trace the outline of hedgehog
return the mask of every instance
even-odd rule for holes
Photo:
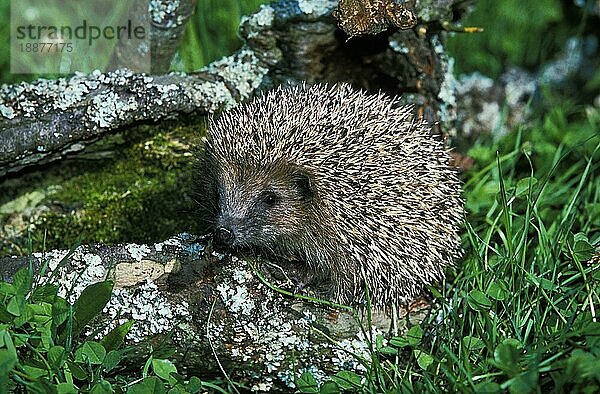
[[[371,95],[343,83],[332,85],[322,84],[280,87],[209,120],[208,130],[197,153],[197,178],[199,211],[205,229],[213,234],[214,244],[225,250],[246,251],[300,267],[302,285],[310,284],[327,290],[327,296],[342,304],[365,304],[367,287],[372,305],[382,306],[408,302],[444,277],[444,269],[460,256],[460,228],[463,206],[460,195],[461,187],[457,171],[450,166],[450,156],[443,139],[433,133],[425,123],[414,118],[412,106],[401,105],[398,98],[379,93]]]

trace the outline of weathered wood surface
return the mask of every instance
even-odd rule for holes
[[[252,268],[245,260],[208,252],[204,240],[183,235],[153,245],[124,244],[111,246],[83,245],[70,252],[58,250],[32,256],[36,267],[48,263],[49,270],[39,283],[58,283],[64,296],[70,289],[72,302],[90,284],[111,278],[115,284],[113,295],[100,319],[90,331],[99,328],[105,333],[113,327],[130,319],[136,321],[126,341],[127,346],[150,342],[157,346],[168,337],[169,343],[176,351],[172,358],[180,370],[201,374],[202,378],[222,377],[225,370],[234,380],[260,390],[289,390],[296,375],[309,368],[318,378],[343,370],[365,371],[359,360],[369,358],[370,341],[378,334],[387,335],[393,330],[404,331],[408,320],[413,323],[421,320],[430,311],[423,299],[401,309],[397,319],[400,327],[392,327],[392,321],[386,311],[375,311],[370,326],[364,314],[283,295],[269,288],[257,275],[256,270],[270,283],[285,289],[295,286],[270,274],[278,269],[264,265]],[[0,257],[0,275],[8,279],[17,269],[29,266],[28,258]]]
[[[129,11],[128,20],[132,21],[134,26],[150,26],[149,43],[144,42],[142,46],[135,40],[120,40],[114,50],[108,66],[108,70],[114,70],[124,68],[135,70],[146,70],[150,64],[151,74],[162,74],[169,71],[173,57],[177,51],[180,40],[184,34],[187,22],[193,14],[195,1],[189,0],[181,0],[174,2],[168,2],[141,0],[136,0]]]
[[[0,177],[9,172],[17,171],[27,166],[59,159],[67,154],[83,150],[87,144],[107,134],[141,122],[151,122],[176,116],[180,113],[202,112],[206,113],[230,106],[242,97],[247,97],[247,91],[243,87],[251,78],[249,62],[241,76],[233,72],[224,78],[219,72],[226,74],[232,70],[226,65],[216,73],[200,72],[192,75],[174,74],[151,76],[131,73],[125,69],[105,74],[77,75],[69,79],[49,80],[40,80],[32,84],[22,84],[0,88],[0,96],[3,101],[0,106],[3,117],[0,121]],[[256,64],[253,75],[258,83],[265,70]]]

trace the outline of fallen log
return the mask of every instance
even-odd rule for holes
[[[373,311],[370,321],[366,313],[304,295],[292,294],[289,290],[294,285],[275,273],[279,271],[275,266],[211,252],[204,239],[183,234],[156,244],[84,245],[71,250],[55,250],[26,257],[0,257],[1,275],[8,280],[19,269],[28,266],[31,260],[36,268],[47,265],[48,269],[37,281],[41,284],[51,283],[59,286],[59,294],[75,301],[88,285],[109,279],[115,283],[113,293],[100,318],[85,333],[99,332],[105,334],[118,325],[132,319],[136,322],[127,336],[125,346],[154,344],[154,348],[167,346],[175,350],[171,358],[182,372],[199,374],[205,379],[226,376],[255,390],[289,390],[302,372],[309,370],[314,376],[323,378],[344,369],[360,373],[365,371],[364,361],[369,359],[378,335],[389,337],[391,332],[403,332],[411,325],[422,320],[430,311],[430,306],[423,298],[398,309],[394,320],[390,310]],[[147,346],[137,346],[142,364]]]

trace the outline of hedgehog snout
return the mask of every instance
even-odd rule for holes
[[[221,226],[216,229],[213,235],[213,241],[217,249],[226,250],[230,249],[233,245],[235,241],[235,234],[231,228]]]
[[[236,226],[236,222],[232,216],[232,215],[227,212],[221,212],[216,219],[215,227],[213,231],[213,243],[216,249],[223,251],[229,251],[235,246],[237,238],[239,238],[238,226]]]
[[[247,224],[247,218],[241,217],[235,213],[231,213],[228,211],[222,211],[217,217],[213,233],[213,242],[215,247],[223,251],[231,251],[236,248],[245,246],[251,238]]]

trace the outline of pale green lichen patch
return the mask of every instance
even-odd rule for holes
[[[330,15],[337,5],[338,2],[334,0],[298,0],[298,5],[301,11],[306,14],[312,14],[315,16]]]
[[[189,305],[184,300],[170,301],[152,280],[143,278],[127,287],[115,287],[109,301],[103,311],[109,322],[100,332],[99,337],[106,334],[118,324],[122,324],[133,318],[136,322],[126,338],[134,342],[138,342],[153,334],[165,334],[171,331],[177,324],[184,323],[190,320]],[[81,246],[72,251],[62,250],[54,250],[47,253],[34,253],[33,256],[43,263],[47,263],[48,269],[45,276],[41,280],[41,284],[50,283],[57,284],[59,288],[58,295],[68,298],[71,303],[77,300],[85,288],[94,283],[106,280],[109,275],[110,260],[106,261],[103,259],[111,259],[111,253],[104,251],[95,252],[89,246]],[[140,255],[157,248],[146,245],[126,245],[125,250],[129,253],[129,257],[120,257],[126,261],[120,264],[135,264]],[[181,242],[171,238],[167,243],[181,248]],[[162,263],[147,261],[158,266]],[[91,333],[98,327],[90,328]]]
[[[219,75],[236,87],[242,100],[248,98],[261,83],[268,72],[267,68],[262,66],[253,51],[246,49],[242,49],[233,55],[212,63],[204,70]],[[227,108],[235,105],[235,101],[233,100],[225,104]]]
[[[243,16],[241,19],[240,25],[247,24],[253,28],[252,30],[260,30],[265,27],[271,26],[273,22],[274,16],[274,11],[272,7],[268,5],[264,4],[260,7],[259,11],[249,16]],[[256,31],[250,34],[254,36],[258,34]]]
[[[242,313],[246,315],[250,314],[255,309],[255,305],[246,288],[240,286],[234,288],[224,285],[217,286],[217,291],[220,293],[221,299],[226,306],[231,312],[238,313]]]
[[[158,26],[163,26],[166,28],[171,28],[184,22],[183,16],[177,14],[177,10],[180,6],[180,1],[178,0],[165,1],[151,0],[148,8],[153,22]]]
[[[438,97],[440,100],[440,119],[443,123],[445,132],[454,137],[457,133],[456,132],[455,126],[457,114],[457,104],[456,91],[458,83],[454,75],[454,58],[442,57],[444,64],[442,65],[444,72],[444,79],[440,87]]]
[[[0,115],[8,119],[11,119],[15,117],[14,109],[3,104],[0,104]]]
[[[189,305],[183,301],[175,303],[169,301],[161,292],[155,283],[147,280],[140,286],[115,289],[109,302],[103,312],[117,324],[122,324],[133,318],[136,322],[126,337],[133,342],[138,342],[151,335],[168,333],[178,324],[184,323],[190,319]]]
[[[40,79],[32,83],[23,82],[13,86],[3,85],[0,89],[0,97],[3,110],[2,115],[9,119],[16,116],[32,117],[58,110],[64,110],[82,103],[87,94],[97,89],[104,83],[123,80],[133,75],[127,71],[116,71],[107,75],[95,70],[91,75],[76,73],[72,78],[61,78],[54,80]]]
[[[141,261],[149,252],[150,254],[150,248],[146,245],[140,245],[133,243],[134,244],[129,244],[125,247],[128,252],[134,260],[139,261]]]
[[[331,348],[334,355],[332,358],[335,364],[346,370],[351,370],[359,372],[367,372],[366,368],[360,361],[360,359],[369,359],[371,350],[369,345],[369,341],[363,332],[358,332],[354,338],[349,339],[345,339],[337,343],[335,346],[331,345]],[[371,338],[381,337],[383,346],[387,345],[387,341],[384,337],[384,332],[377,327],[373,326],[371,328]]]
[[[118,95],[113,92],[109,92],[97,95],[91,101],[92,105],[87,108],[89,119],[99,127],[106,128],[117,125],[119,120],[128,112],[136,111],[138,107],[138,103],[132,98],[130,98],[126,101],[122,100]]]
[[[4,204],[0,205],[0,214],[6,214],[21,213],[29,209],[30,210],[39,204],[47,195],[47,194],[40,190],[35,190],[31,192],[26,193],[15,199]]]
[[[456,91],[457,83],[456,79],[453,74],[454,60],[453,58],[450,58],[446,64],[444,76],[444,80],[441,85],[440,90],[438,97],[444,104],[449,106],[456,107]]]
[[[164,334],[172,330],[175,325],[190,320],[189,305],[184,301],[169,301],[159,289],[156,284],[148,279],[144,279],[132,286],[128,287],[116,287],[103,311],[111,323],[101,330],[99,337],[106,334],[118,324],[122,324],[133,318],[137,322],[127,335],[128,339],[135,342],[140,341],[153,334]],[[45,277],[41,279],[41,283],[52,283],[59,286],[59,296],[66,297],[71,302],[75,302],[85,288],[94,283],[106,280],[109,272],[108,265],[104,260],[103,253],[90,253],[87,246],[76,248],[72,253],[66,250],[54,250],[44,254],[34,252],[34,256],[40,261],[48,263],[48,270]],[[139,244],[127,249],[134,260],[139,256]],[[146,250],[150,250],[150,246],[144,245]]]
[[[415,10],[417,14],[418,20],[426,23],[433,21],[443,21],[452,19],[452,8],[453,2],[449,1],[429,0],[420,0],[415,7]]]
[[[409,53],[410,49],[407,45],[398,40],[392,37],[394,37],[395,36],[390,36],[389,41],[389,45],[392,50],[398,53],[405,54],[405,55]]]
[[[214,98],[208,108],[209,112],[214,112],[220,109],[221,107],[226,108],[231,108],[236,105],[236,101],[224,82],[212,82],[210,83],[200,83],[193,86],[188,93],[191,100],[195,102],[205,100],[207,96]]]
[[[292,328],[292,324],[303,326],[301,332],[308,333],[308,323],[302,319],[292,322],[283,320],[278,305],[274,298],[267,295],[266,301],[259,304],[254,303],[255,297],[246,286],[246,280],[253,276],[244,264],[235,264],[237,265],[224,267],[224,277],[230,277],[230,281],[224,280],[218,285],[217,290],[221,300],[228,312],[236,315],[236,324],[233,328],[236,337],[232,339],[236,342],[245,342],[252,345],[237,347],[231,355],[244,362],[251,360],[255,363],[263,363],[265,376],[270,375],[277,371],[287,369],[286,356],[291,352],[303,350],[309,345],[307,335],[301,336],[296,334]],[[210,339],[214,341],[219,341],[218,333],[227,328],[214,324],[208,331]],[[274,383],[266,376],[261,382],[256,383],[254,389],[268,391]]]
[[[443,123],[445,127],[445,132],[452,136],[456,136],[456,131],[454,127],[457,115],[457,106],[456,91],[458,83],[454,75],[454,59],[447,56],[444,46],[438,35],[433,35],[430,39],[433,50],[438,54],[440,62],[440,67],[443,72],[443,78],[438,95],[440,102],[440,119]]]
[[[174,239],[170,239],[168,240],[154,244],[154,248],[157,252],[161,252],[165,246],[170,245],[175,245],[179,243]]]
[[[84,115],[77,120],[92,130],[105,128],[114,129],[123,125],[129,124],[137,119],[163,119],[174,116],[179,113],[199,109],[213,111],[232,100],[225,94],[213,96],[215,87],[209,85],[220,85],[219,82],[197,81],[183,74],[154,77],[133,73],[125,68],[104,74],[96,70],[89,75],[78,73],[71,77],[54,80],[40,79],[34,82],[0,87],[0,113],[4,118],[11,119],[16,117],[39,118],[47,114],[55,115],[62,112],[84,110]],[[245,73],[239,78],[250,78],[243,67],[239,70]],[[216,90],[228,91],[224,85]],[[238,65],[232,64],[233,69]]]
[[[86,252],[84,249],[76,249],[68,258],[68,265],[65,265],[65,257],[70,253],[65,250],[56,250],[46,253],[35,253],[32,255],[39,260],[47,263],[49,271],[54,274],[49,274],[41,280],[41,284],[50,282],[59,285],[59,295],[63,297],[67,297],[70,302],[74,302],[89,284],[98,282],[105,279],[107,271],[103,264],[102,257],[98,254]]]
[[[166,97],[170,94],[179,90],[178,86],[174,84],[166,84],[164,85],[155,85],[156,90],[160,93],[159,97],[155,100],[156,104],[161,105],[165,104],[165,97]]]
[[[495,86],[493,80],[478,73],[474,73],[469,75],[460,77],[456,85],[456,94],[459,101],[460,109],[460,123],[457,132],[463,136],[478,136],[484,129],[487,133],[498,134],[505,133],[507,129],[504,119],[503,111],[499,102],[493,100],[488,93],[493,90]]]

